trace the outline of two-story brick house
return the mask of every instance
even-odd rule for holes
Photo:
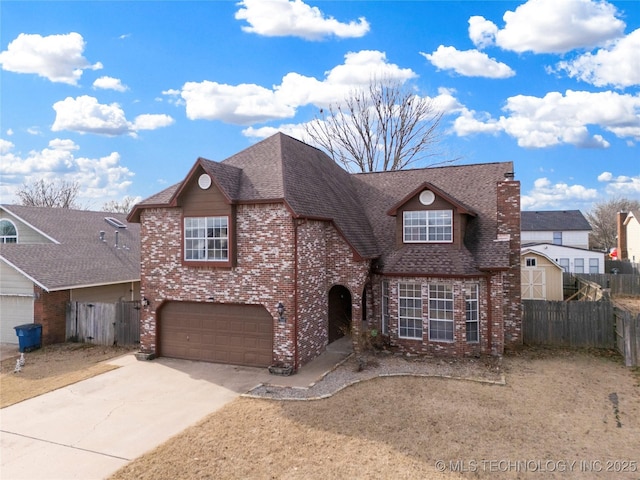
[[[324,351],[327,344],[349,332],[355,340],[364,332],[374,329],[401,351],[430,354],[457,355],[501,354],[505,348],[521,342],[520,269],[520,205],[519,182],[513,180],[513,163],[508,162],[350,175],[319,150],[283,134],[277,134],[221,162],[198,159],[183,181],[138,204],[128,218],[141,224],[142,261],[141,290],[148,304],[141,318],[141,351],[171,357],[258,366],[287,365],[295,370]]]

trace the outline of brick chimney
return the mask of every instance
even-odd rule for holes
[[[624,222],[628,216],[628,212],[617,212],[617,247],[618,259],[623,260],[628,258],[627,238],[626,229],[624,225]]]
[[[505,297],[504,338],[506,348],[522,344],[521,326],[522,322],[521,287],[520,253],[521,243],[521,218],[520,195],[520,182],[513,179],[513,172],[507,172],[504,180],[497,183],[497,207],[498,235],[509,238],[509,269],[504,276]]]

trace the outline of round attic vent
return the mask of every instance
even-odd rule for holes
[[[212,179],[211,178],[208,174],[204,173],[198,178],[198,184],[201,189],[205,190],[209,188],[210,187],[212,183]]]
[[[433,192],[429,190],[425,190],[420,194],[419,199],[420,203],[424,205],[430,205],[434,202],[435,198],[435,196]]]

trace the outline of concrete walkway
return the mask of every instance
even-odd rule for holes
[[[97,376],[0,410],[0,479],[5,480],[69,480],[74,479],[89,480],[106,478],[124,465],[192,425],[240,395],[263,383],[304,388],[314,383],[351,352],[350,342],[345,339],[331,345],[327,352],[301,369],[298,374],[287,377],[272,376],[264,369],[160,358],[149,362],[139,361],[131,354],[107,362],[122,367]]]

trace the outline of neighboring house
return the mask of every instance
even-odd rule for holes
[[[589,234],[592,228],[582,213],[578,210],[567,210],[565,211],[521,211],[521,242],[523,246],[542,243],[575,247],[589,250]]]
[[[139,299],[140,272],[139,225],[126,223],[126,215],[120,214],[58,208],[0,205],[0,341],[4,343],[19,343],[14,326],[30,323],[42,323],[42,344],[65,342],[66,307],[68,302],[113,302]]]
[[[617,249],[620,260],[627,260],[633,263],[640,263],[640,212],[619,212],[617,215],[617,224],[618,242]]]
[[[522,285],[522,299],[526,299],[556,301],[561,301],[564,299],[563,286],[563,269],[557,262],[545,254],[530,248],[523,247],[521,254],[522,275],[521,279]]]
[[[140,222],[142,245],[141,291],[145,307],[141,315],[141,351],[153,355],[257,366],[277,365],[297,369],[324,351],[328,344],[350,332],[356,350],[362,335],[379,334],[401,352],[455,356],[503,353],[504,349],[521,343],[520,258],[520,183],[512,179],[513,163],[507,162],[350,175],[319,150],[279,133],[219,163],[199,158],[183,181],[139,203],[128,217],[130,222]]]
[[[547,244],[535,244],[523,245],[523,249],[535,250],[547,256],[560,266],[564,272],[579,274],[601,274],[605,273],[605,253],[593,250],[588,250],[580,248]]]

